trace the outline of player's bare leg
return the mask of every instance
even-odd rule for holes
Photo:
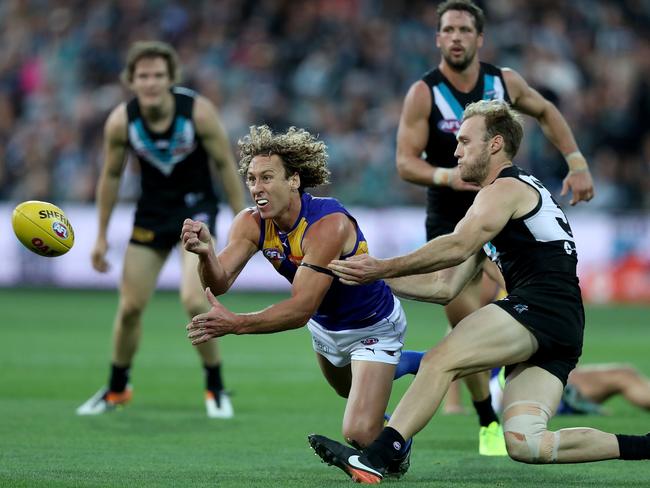
[[[148,303],[155,289],[158,276],[167,257],[167,252],[129,243],[124,259],[119,304],[114,324],[113,337],[113,351],[112,360],[114,364],[125,367],[130,365],[138,348],[142,332],[141,321],[142,314]]]
[[[377,437],[383,428],[385,411],[391,393],[395,365],[385,363],[357,360],[344,367],[335,367],[324,357],[317,354],[318,362],[326,379],[339,395],[348,399],[346,406],[342,427],[343,435],[348,443],[358,449],[363,449]],[[320,451],[316,447],[321,436],[309,436],[310,442],[320,456],[329,464],[333,464],[347,471],[354,480],[367,482],[364,474],[355,470],[350,471],[344,467],[344,459],[332,453]],[[385,475],[399,478],[406,473],[410,465],[411,440],[404,444],[400,457],[388,466]]]
[[[202,362],[206,377],[205,402],[207,415],[211,418],[231,418],[234,414],[232,404],[228,394],[224,390],[221,367],[221,360],[217,338],[195,346]],[[209,306],[197,271],[198,261],[198,255],[186,251],[179,247],[182,264],[182,276],[180,292],[181,302],[187,314],[191,318],[198,314],[209,311]]]
[[[616,395],[621,395],[630,403],[646,410],[650,410],[650,380],[639,373],[633,366],[626,364],[597,364],[581,366],[577,368],[570,373],[568,382],[575,386],[583,397],[589,400],[599,404]]]
[[[515,460],[527,463],[571,463],[615,459],[619,457],[619,445],[615,435],[589,428],[574,428],[562,429],[554,432],[547,430],[547,422],[554,414],[561,398],[563,390],[562,382],[555,376],[543,369],[532,365],[521,364],[507,378],[504,393],[504,430],[509,456]]]
[[[138,348],[142,332],[141,316],[154,291],[159,273],[167,257],[167,252],[157,250],[144,246],[129,244],[124,259],[119,303],[113,329],[113,346],[111,370],[108,386],[102,388],[76,410],[77,415],[99,415],[113,410],[131,401],[132,392],[128,384],[131,364]]]
[[[467,413],[467,411],[463,405],[462,401],[461,380],[458,380],[451,383],[444,400],[443,411],[444,414],[455,415],[459,414],[463,415]]]
[[[343,367],[337,367],[320,354],[316,353],[317,362],[326,380],[339,396],[347,399],[349,395],[352,383],[352,369],[350,364]]]
[[[487,370],[496,365],[520,362],[530,357],[537,349],[537,341],[525,327],[514,320],[507,312],[495,305],[488,305],[467,317],[447,336],[424,356],[415,379],[401,400],[388,425],[400,432],[405,438],[410,437],[421,430],[433,416],[453,379],[467,376],[476,372]]]
[[[463,378],[471,395],[472,402],[479,418],[479,454],[486,455],[503,456],[507,455],[500,425],[497,416],[492,407],[489,387],[490,371],[484,371]],[[484,282],[483,273],[479,273],[456,298],[445,307],[445,311],[452,329],[463,319],[481,307],[481,296]],[[486,279],[488,283],[495,284],[491,280]]]

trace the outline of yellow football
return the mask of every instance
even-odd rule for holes
[[[27,201],[20,204],[14,209],[12,217],[12,224],[15,235],[22,244],[35,253],[47,257],[56,257],[67,253],[72,247],[74,243],[74,231],[64,212],[58,207],[48,202],[36,201]]]

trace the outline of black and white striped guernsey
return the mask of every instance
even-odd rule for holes
[[[484,245],[484,250],[490,259],[499,266],[506,282],[506,289],[511,293],[518,288],[537,283],[545,283],[557,277],[564,283],[578,287],[578,279],[576,274],[577,260],[577,253],[572,230],[564,213],[551,194],[538,179],[516,166],[512,166],[501,171],[497,178],[515,178],[532,187],[539,195],[538,205],[523,217],[510,220],[497,236]]]

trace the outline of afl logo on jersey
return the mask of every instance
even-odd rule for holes
[[[263,255],[269,260],[281,260],[285,258],[285,254],[280,250],[276,248],[266,248],[264,249],[263,250]]]
[[[437,126],[440,131],[455,134],[457,133],[460,127],[460,122],[456,119],[443,119],[438,122]]]

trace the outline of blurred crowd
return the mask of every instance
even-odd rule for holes
[[[184,69],[183,85],[194,88],[216,102],[233,143],[248,131],[248,125],[265,123],[277,129],[300,125],[321,136],[328,143],[333,182],[325,191],[351,205],[420,205],[424,200],[424,189],[400,181],[395,169],[395,140],[402,100],[409,86],[440,60],[435,44],[436,5],[435,1],[348,0],[2,0],[0,8],[0,200],[18,201],[28,199],[91,202],[102,161],[102,128],[109,109],[130,96],[118,79],[128,45],[135,40],[161,39],[177,47]],[[597,195],[585,210],[636,211],[650,208],[650,0],[491,0],[478,3],[486,10],[487,22],[481,60],[517,69],[529,83],[555,102],[567,118],[592,168]],[[534,123],[530,122],[517,163],[531,170],[557,192],[567,169],[560,154],[548,143]],[[122,195],[128,199],[137,195],[137,166],[130,164]]]

